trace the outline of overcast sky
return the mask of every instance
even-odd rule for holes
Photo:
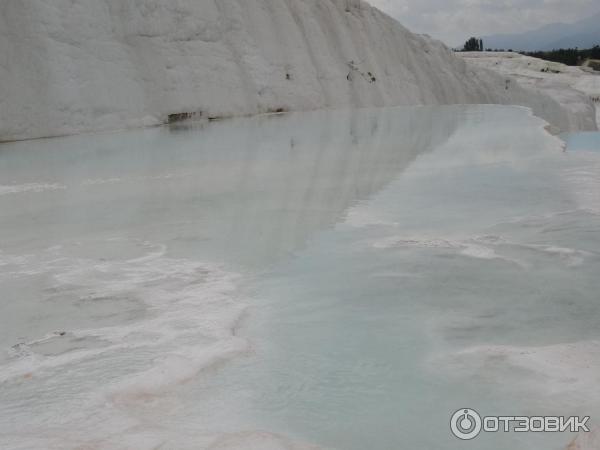
[[[367,0],[372,4],[396,18],[404,25],[415,32],[428,34],[443,41],[452,46],[462,44],[470,36],[480,36],[492,34],[528,31],[550,23],[576,21],[600,10],[600,2],[596,0]]]

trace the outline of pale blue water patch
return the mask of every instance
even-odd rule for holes
[[[257,356],[235,363],[220,376],[196,386],[214,405],[233,400],[257,428],[276,429],[328,448],[355,449],[430,448],[461,449],[466,445],[449,434],[449,415],[461,407],[477,408],[482,414],[525,415],[575,414],[599,416],[600,398],[592,393],[600,371],[599,358],[589,353],[588,343],[598,349],[600,306],[597,299],[600,258],[600,212],[596,208],[599,191],[593,189],[600,172],[597,167],[590,172],[589,159],[563,154],[560,143],[540,129],[536,121],[512,109],[476,108],[469,111],[452,136],[433,151],[422,154],[381,192],[349,209],[345,218],[334,229],[321,233],[310,246],[257,282],[252,293],[258,299],[246,331],[255,341]],[[564,449],[574,436],[502,434],[483,435],[473,444],[483,449]],[[580,194],[584,187],[592,196]]]
[[[68,138],[0,146],[0,347],[0,446],[4,448],[225,448],[276,435],[328,448],[349,449],[431,448],[458,449],[466,445],[450,435],[449,418],[458,408],[474,407],[484,414],[582,414],[600,418],[600,400],[594,391],[599,381],[600,201],[600,158],[591,152],[564,152],[560,141],[545,132],[542,123],[520,107],[458,106],[309,113],[235,120],[209,125]],[[472,444],[485,449],[564,449],[574,436],[493,434],[480,437]]]
[[[567,150],[570,151],[583,151],[600,152],[600,132],[574,132],[572,133],[563,133],[560,137],[566,142]]]
[[[173,448],[204,447],[220,437],[223,428],[236,432],[247,427],[235,421],[237,408],[204,409],[207,415],[224,417],[218,426],[198,425],[199,415],[188,417],[196,423],[189,436],[181,432],[182,424],[165,428],[159,424],[178,419],[177,406],[185,399],[166,395],[177,385],[200,376],[207,367],[249,353],[249,343],[234,332],[250,301],[241,286],[307,247],[319,231],[329,229],[342,220],[348,208],[381,190],[421,153],[429,151],[453,133],[466,110],[410,109],[327,112],[235,120],[209,125],[203,124],[0,145],[0,318],[1,448],[70,448],[80,446],[103,448],[155,448],[165,440]],[[146,403],[160,405],[145,410]]]

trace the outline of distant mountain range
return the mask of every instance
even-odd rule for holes
[[[600,13],[571,24],[559,23],[547,25],[535,30],[518,34],[505,34],[482,37],[484,48],[499,49],[512,49],[516,51],[526,51],[549,50],[561,48],[590,48],[596,45],[600,45]]]

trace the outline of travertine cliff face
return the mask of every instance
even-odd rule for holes
[[[535,113],[562,129],[586,128],[586,118],[562,108],[555,100],[508,82],[503,76],[477,68],[470,68],[439,42],[412,33],[384,14],[361,0],[52,0],[4,0],[0,5],[0,141],[160,124],[184,114],[208,117],[219,117],[275,111],[418,104],[484,103],[518,104],[532,107]]]
[[[513,78],[522,87],[540,92],[554,99],[570,112],[572,117],[577,119],[570,128],[592,130],[596,129],[592,119],[595,115],[597,124],[600,127],[600,116],[596,113],[600,96],[600,77],[584,68],[564,65],[560,63],[551,62],[511,52],[461,52],[457,54],[464,59],[470,65],[491,70],[505,77]]]

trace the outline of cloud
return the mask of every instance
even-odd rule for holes
[[[502,33],[511,33],[527,31],[550,23],[563,22],[572,22],[596,13],[600,10],[597,0],[400,0],[368,0],[372,4],[396,18],[404,25],[413,31],[428,34],[453,46],[461,44],[470,36],[478,36]]]

